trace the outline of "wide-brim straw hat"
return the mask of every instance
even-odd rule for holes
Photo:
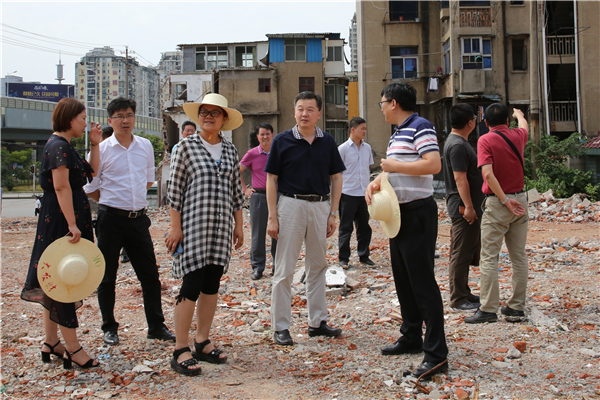
[[[104,277],[105,267],[105,260],[101,251],[96,245],[87,239],[81,238],[79,242],[75,244],[69,242],[70,237],[64,237],[55,241],[45,249],[38,263],[37,269],[38,279],[41,288],[47,296],[54,300],[64,303],[73,303],[84,299],[93,293],[98,287]]]
[[[371,198],[371,203],[367,208],[372,219],[378,220],[385,234],[390,238],[397,236],[401,225],[401,217],[399,203],[395,191],[389,182],[387,173],[383,173],[381,178],[380,189],[379,191],[374,193]]]
[[[183,107],[185,114],[194,122],[199,125],[200,125],[198,113],[201,106],[204,105],[212,105],[220,107],[227,112],[227,116],[221,129],[223,131],[229,131],[237,128],[242,125],[243,121],[242,113],[232,108],[229,108],[227,99],[222,95],[214,93],[210,93],[203,96],[202,102],[196,103],[185,103]]]

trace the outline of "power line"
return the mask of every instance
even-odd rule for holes
[[[35,50],[53,53],[60,53],[64,55],[83,56],[83,54],[75,53],[47,47],[43,46],[36,45],[4,37],[2,39],[2,43],[14,45],[18,47],[27,48]]]
[[[27,39],[31,39],[53,44],[63,45],[65,44],[56,41],[40,39],[21,34],[13,32],[9,32],[3,29],[3,37],[6,37],[6,35],[15,35],[23,37]],[[89,46],[79,45],[70,44],[69,46],[86,49],[89,49]],[[13,39],[16,40],[18,39]]]
[[[59,38],[43,35],[33,32],[14,27],[6,24],[2,22],[2,26],[19,31],[27,33],[33,35],[46,38],[60,41],[66,44],[82,45],[95,46],[100,46],[125,47],[125,45],[111,45],[95,43],[83,42]]]

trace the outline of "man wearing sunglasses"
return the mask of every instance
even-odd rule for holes
[[[104,278],[98,288],[98,301],[103,320],[102,329],[104,333],[103,339],[106,344],[115,345],[119,344],[118,329],[119,325],[114,315],[116,277],[119,264],[118,260],[121,248],[125,249],[142,287],[144,306],[148,327],[148,338],[175,342],[175,335],[168,330],[164,323],[161,301],[161,284],[151,236],[149,232],[150,220],[146,214],[147,205],[146,194],[155,179],[154,154],[150,141],[134,134],[136,104],[134,100],[120,97],[110,102],[107,108],[109,124],[114,130],[114,134],[100,144],[100,163],[97,175],[92,182],[84,187],[87,194],[99,203],[97,226],[98,246],[102,252],[106,263]]]

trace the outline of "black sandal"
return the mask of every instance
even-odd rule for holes
[[[51,362],[51,358],[50,355],[54,355],[63,358],[64,354],[60,354],[54,351],[55,348],[60,344],[60,340],[53,346],[49,345],[46,341],[42,344],[50,348],[50,352],[44,352],[42,349],[41,353],[42,363],[47,363]]]
[[[95,360],[90,357],[90,358],[87,362],[83,364],[79,364],[78,362],[72,360],[72,355],[74,355],[83,349],[82,345],[80,348],[72,353],[69,353],[65,348],[65,353],[66,357],[63,357],[63,365],[64,369],[71,369],[73,368],[72,363],[74,363],[81,368],[85,369],[99,367],[101,363],[95,363]]]
[[[190,376],[196,376],[201,374],[201,368],[189,368],[198,364],[197,359],[193,358],[183,361],[180,364],[177,360],[179,356],[187,352],[191,352],[190,347],[185,347],[187,348],[182,348],[173,352],[173,357],[170,364],[173,370],[183,375]]]
[[[211,343],[209,339],[208,339],[201,343],[194,342],[196,352],[191,353],[196,360],[203,361],[215,364],[221,364],[226,363],[228,357],[221,358],[220,355],[224,353],[222,350],[215,348],[209,353],[203,353],[202,351],[207,345]]]

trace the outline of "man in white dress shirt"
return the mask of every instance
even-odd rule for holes
[[[364,142],[367,130],[366,121],[360,117],[355,117],[349,122],[350,132],[349,139],[337,148],[346,168],[342,173],[343,185],[339,208],[340,212],[340,221],[338,242],[339,252],[339,264],[344,268],[349,267],[350,249],[350,241],[354,226],[356,226],[357,252],[361,263],[371,266],[376,265],[369,257],[369,247],[372,234],[372,230],[369,224],[369,213],[365,198],[365,192],[370,180],[370,167],[374,162],[370,145]]]
[[[104,342],[110,345],[117,345],[119,341],[117,332],[119,325],[114,316],[115,290],[120,248],[125,248],[142,287],[145,314],[148,324],[148,338],[175,341],[175,336],[165,326],[161,303],[161,285],[151,236],[149,230],[151,223],[146,213],[147,202],[146,193],[155,180],[154,153],[149,140],[132,134],[135,123],[135,114],[136,104],[134,100],[120,97],[113,100],[107,107],[109,124],[114,128],[114,134],[100,144],[100,162],[98,174],[91,183],[83,187],[87,194],[99,203],[98,220],[97,225],[98,245],[104,256],[106,264],[104,278],[98,288],[98,300],[103,320]]]

